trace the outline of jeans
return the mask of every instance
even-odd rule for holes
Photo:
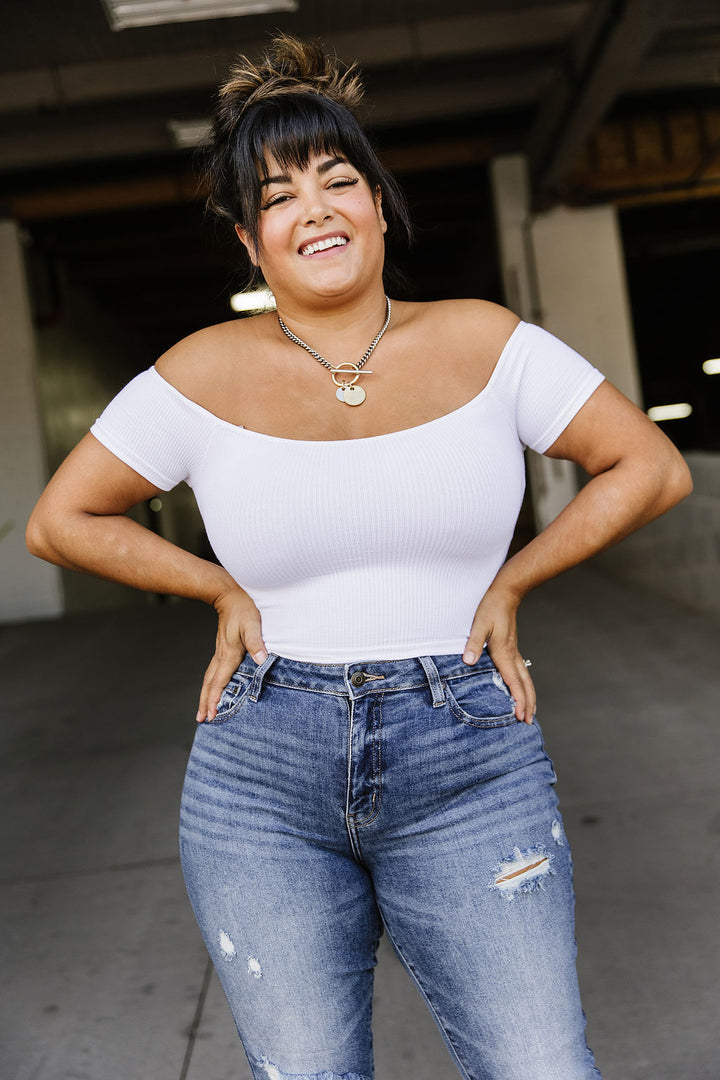
[[[438,1024],[460,1075],[471,1080],[587,1080],[600,1077],[586,1043],[575,966],[573,869],[554,790],[555,774],[538,725],[516,722],[510,693],[486,652],[472,669],[450,654],[397,661],[319,665],[270,656],[260,667],[246,657],[224,691],[216,720],[199,725],[188,765],[181,810],[181,856],[190,901],[228,998],[255,1080],[369,1080],[372,1076],[371,997],[377,943],[383,928]]]

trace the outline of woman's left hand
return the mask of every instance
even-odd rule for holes
[[[487,642],[488,652],[516,703],[515,714],[518,720],[532,724],[536,706],[536,695],[534,685],[525,662],[517,648],[517,625],[516,620],[519,598],[496,584],[488,590],[477,609],[463,656],[464,662],[471,665],[477,662]]]

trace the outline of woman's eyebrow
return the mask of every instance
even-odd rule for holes
[[[261,187],[278,183],[290,183],[291,179],[289,175],[284,174],[262,179],[260,183]]]
[[[338,156],[328,159],[317,166],[317,172],[322,175],[337,165],[348,164],[347,159]]]
[[[337,165],[348,164],[347,159],[340,157],[334,157],[328,159],[317,166],[317,170],[318,174],[323,175]],[[277,183],[291,183],[291,178],[287,173],[265,178],[261,180],[261,186],[268,186]]]

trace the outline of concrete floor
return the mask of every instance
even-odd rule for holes
[[[0,634],[2,696],[0,814],[3,853],[0,864],[2,1037],[1,1080],[249,1080],[250,1073],[185,898],[177,856],[176,819],[185,758],[192,738],[196,691],[213,639],[212,613],[198,606],[171,603],[162,607],[3,628]],[[545,737],[560,775],[558,791],[576,862],[579,963],[590,1040],[606,1080],[719,1080],[717,1028],[720,1017],[719,848],[720,824],[718,667],[720,624],[586,568],[553,582],[525,601],[521,645],[533,661]],[[457,1080],[457,1074],[424,1006],[390,950],[383,944],[377,978],[375,1025],[377,1080]]]

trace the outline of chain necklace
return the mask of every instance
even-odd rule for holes
[[[355,385],[361,374],[372,374],[370,370],[361,370],[378,344],[388,327],[391,316],[391,300],[386,296],[387,309],[385,321],[381,329],[369,346],[358,363],[347,362],[334,366],[290,330],[278,313],[279,325],[284,334],[297,345],[303,348],[321,364],[331,372],[333,382],[337,388],[336,395],[338,400],[348,405],[355,406],[362,404],[366,397],[366,392],[362,387]]]

